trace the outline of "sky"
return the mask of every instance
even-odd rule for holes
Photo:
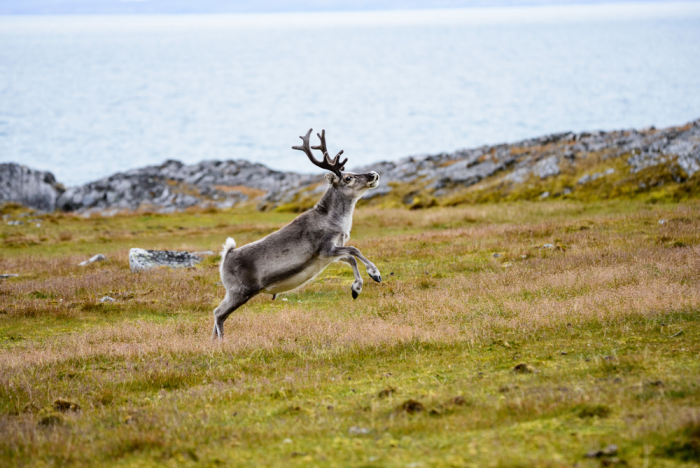
[[[176,14],[270,12],[381,10],[408,9],[514,6],[613,3],[625,3],[619,0],[0,0],[0,15],[73,14]]]

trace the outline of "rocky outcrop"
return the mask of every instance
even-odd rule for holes
[[[63,190],[62,186],[56,182],[54,175],[49,172],[33,170],[25,166],[13,163],[2,163],[0,167],[0,204],[7,202],[15,202],[40,211],[49,212],[54,211],[56,207],[56,201]]]
[[[598,163],[608,161],[610,166],[624,159],[623,172],[632,175],[656,166],[669,168],[674,181],[681,183],[700,171],[700,119],[684,126],[665,129],[626,130],[609,132],[559,133],[508,144],[502,144],[433,155],[410,156],[397,161],[377,163],[361,167],[349,168],[355,172],[377,171],[383,179],[378,188],[366,193],[365,200],[389,195],[401,184],[417,186],[430,196],[440,198],[480,183],[488,184],[495,180],[511,186],[568,175],[576,179],[560,192],[566,195],[586,187],[597,179],[615,177],[622,173]],[[131,170],[61,192],[61,188],[50,173],[34,171],[16,164],[0,164],[0,201],[16,201],[48,212],[56,208],[66,211],[90,212],[97,211],[105,213],[129,210],[177,211],[193,206],[225,208],[252,199],[260,209],[284,208],[288,204],[299,210],[309,206],[327,189],[322,176],[275,171],[264,166],[243,160],[205,161],[192,165],[170,160],[160,165]],[[543,191],[539,198],[547,198],[551,193]],[[406,195],[404,202],[409,203],[412,197]]]
[[[562,163],[575,164],[593,153],[601,153],[607,159],[628,155],[627,163],[630,172],[637,172],[644,168],[664,164],[677,164],[685,173],[686,178],[700,171],[700,119],[683,127],[660,130],[655,129],[584,133],[563,133],[545,136],[516,143],[482,147],[475,149],[458,151],[454,153],[404,158],[396,162],[387,162],[361,167],[358,171],[376,170],[386,182],[413,182],[419,179],[427,181],[436,189],[457,186],[469,186],[505,170],[510,170],[506,178],[515,183],[521,183],[533,176],[543,179],[560,174]]]
[[[700,171],[700,119],[684,126],[665,129],[626,130],[609,132],[559,133],[508,144],[502,144],[433,155],[411,156],[392,162],[381,162],[351,169],[355,172],[377,171],[382,178],[379,188],[366,193],[364,199],[370,199],[386,195],[392,191],[392,184],[417,184],[436,197],[445,196],[453,192],[502,175],[502,181],[515,185],[524,183],[532,178],[545,179],[560,175],[564,169],[574,173],[589,164],[593,156],[605,160],[626,157],[625,164],[629,173],[636,173],[646,168],[663,165],[678,169],[674,176],[677,182],[682,182]],[[264,198],[271,206],[277,206],[310,194],[307,187],[302,186],[296,189],[272,191]],[[608,168],[598,173],[580,176],[578,183],[583,184],[614,173],[614,169]],[[576,183],[570,188],[566,188],[564,194],[576,189]]]
[[[66,211],[94,211],[151,209],[161,212],[177,211],[193,206],[210,206],[224,208],[274,190],[292,190],[312,180],[313,176],[274,171],[262,165],[242,160],[216,161],[205,161],[192,165],[185,165],[178,161],[170,160],[159,166],[150,166],[121,173],[78,187],[70,188],[59,197],[57,204],[59,209]]]

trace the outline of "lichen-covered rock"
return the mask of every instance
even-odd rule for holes
[[[181,251],[148,250],[137,248],[131,248],[129,254],[129,264],[132,272],[143,271],[158,267],[179,268],[184,268],[191,267],[199,263],[204,257],[187,252]]]
[[[250,192],[258,192],[260,196],[272,190],[289,190],[311,180],[313,176],[274,171],[262,165],[242,160],[216,161],[205,161],[192,165],[185,165],[179,161],[169,160],[161,165],[135,169],[77,187],[70,188],[58,198],[58,208],[64,211],[77,211],[82,212],[150,209],[161,212],[169,212],[182,210],[192,206],[228,208],[241,201],[248,200]]]
[[[34,170],[22,165],[13,163],[2,163],[0,167],[0,204],[6,202],[15,202],[31,208],[46,212],[55,211],[57,198],[63,190],[62,186],[56,182],[54,175],[49,172]]]

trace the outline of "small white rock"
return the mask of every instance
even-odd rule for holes
[[[117,301],[113,298],[109,296],[103,296],[105,297],[101,298],[99,302],[102,303],[112,302],[116,302]]]
[[[556,246],[553,244],[547,243],[549,244],[544,244],[543,247],[544,248],[552,249]]]
[[[666,223],[666,220],[662,220],[664,219],[660,220],[659,219],[658,224],[662,225]]]
[[[106,260],[106,257],[102,254],[97,254],[89,259],[78,264],[81,266],[92,264],[92,263]]]
[[[370,429],[357,426],[351,426],[348,431],[350,435],[364,435],[369,433]]]

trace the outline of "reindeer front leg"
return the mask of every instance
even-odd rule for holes
[[[351,266],[354,274],[355,280],[351,287],[352,295],[353,299],[356,299],[362,291],[363,283],[361,276],[359,271],[357,262],[354,257],[348,256],[340,259],[340,261],[346,263]]]
[[[354,257],[361,261],[366,267],[368,275],[376,282],[381,283],[382,279],[379,270],[373,263],[363,256],[361,252],[356,247],[350,246],[346,246],[340,247],[333,244],[329,243],[324,250],[322,254],[323,256],[332,257]]]

